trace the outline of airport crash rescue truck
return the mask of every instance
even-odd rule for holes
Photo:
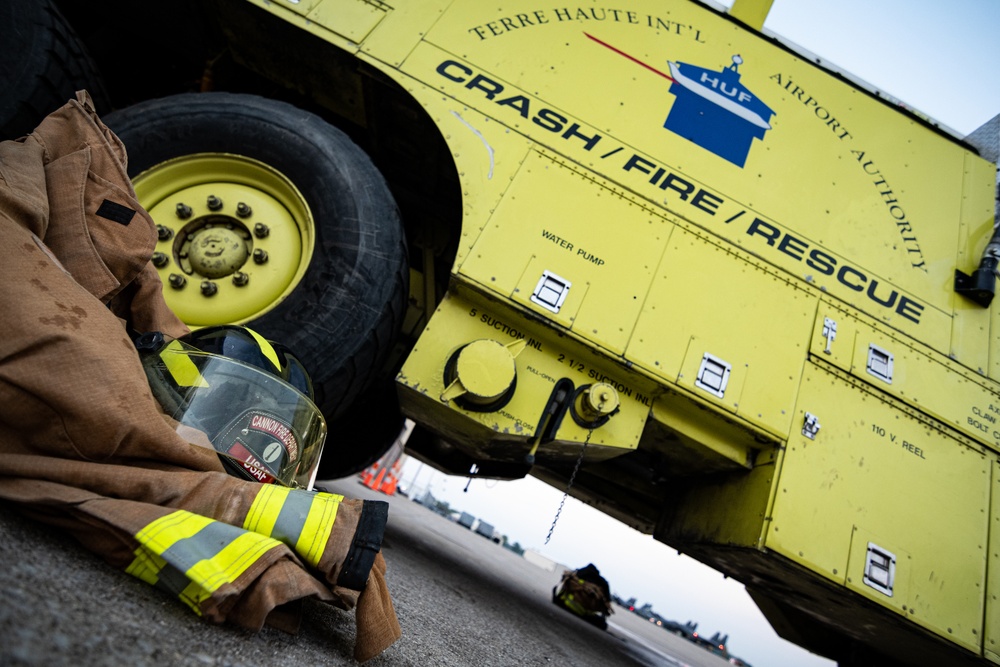
[[[40,80],[87,88],[127,147],[137,192],[161,228],[156,262],[171,306],[192,326],[237,320],[289,344],[308,365],[334,432],[324,462],[327,475],[345,474],[373,461],[392,441],[404,414],[419,424],[408,450],[449,472],[507,478],[537,475],[608,514],[740,580],[782,637],[846,664],[1000,665],[1000,308],[991,301],[999,246],[993,244],[997,121],[977,132],[992,157],[928,119],[762,30],[768,3],[738,0],[731,11],[688,1],[509,0],[244,0],[60,3],[9,0],[3,25],[31,22],[7,36],[8,51],[47,69]],[[53,106],[25,78],[4,87],[35,122]],[[6,132],[25,132],[7,100]]]

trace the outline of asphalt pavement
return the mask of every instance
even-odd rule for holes
[[[404,634],[400,640],[366,666],[563,666],[718,667],[726,662],[659,629],[646,628],[642,619],[624,611],[612,616],[608,632],[601,631],[551,603],[551,592],[562,570],[548,571],[399,495],[389,499],[390,517],[383,549],[388,566],[387,579]],[[0,505],[0,586],[4,596],[0,611],[0,666],[168,665],[210,667],[333,665],[353,665],[354,615],[314,600],[305,600],[302,626],[297,636],[267,627],[257,633],[203,621],[175,599],[111,567],[59,532],[21,517],[10,506]],[[350,478],[326,483],[327,488],[350,497],[388,499]],[[681,641],[676,649],[662,642]],[[687,657],[676,651],[695,651]]]

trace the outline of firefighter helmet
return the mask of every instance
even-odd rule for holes
[[[167,343],[160,333],[144,334],[135,341],[153,394],[165,413],[176,422],[178,432],[190,442],[214,448],[218,452],[227,471],[236,476],[256,481],[312,488],[326,435],[326,422],[311,398],[312,387],[304,367],[287,348],[270,342],[247,327],[223,325],[198,330],[187,336]]]

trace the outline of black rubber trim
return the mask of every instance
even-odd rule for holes
[[[534,438],[540,438],[540,444],[546,444],[553,441],[566,413],[572,402],[575,392],[574,383],[568,378],[560,378],[555,384],[534,433]]]
[[[336,585],[353,590],[360,591],[364,590],[376,555],[380,551],[388,516],[388,502],[365,500],[352,543],[337,581]]]

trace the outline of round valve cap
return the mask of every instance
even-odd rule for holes
[[[488,403],[496,400],[508,391],[514,381],[516,374],[514,358],[509,349],[496,340],[482,339],[468,344],[460,352],[455,365],[455,378],[465,389],[464,399],[479,403]]]
[[[585,400],[584,410],[597,416],[601,417],[612,414],[619,406],[620,402],[617,390],[612,385],[605,383],[594,383],[585,394],[584,402]]]

